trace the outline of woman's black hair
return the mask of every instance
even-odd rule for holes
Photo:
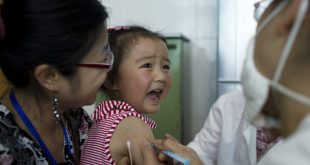
[[[95,43],[99,38],[99,34],[105,31],[104,26],[108,15],[104,6],[102,6],[98,0],[5,0],[1,10],[1,15],[3,19],[5,30],[5,35],[0,44],[0,65],[4,74],[9,81],[17,87],[27,87],[33,79],[33,70],[37,65],[46,64],[53,66],[62,74],[68,77],[72,76],[77,69],[78,64],[88,53]],[[80,118],[82,115],[82,109],[65,111],[64,117],[70,132],[73,137],[75,163],[79,165],[80,150],[80,146],[78,129],[80,126]]]
[[[2,15],[5,28],[5,35],[0,47],[0,65],[5,75],[11,83],[18,87],[26,87],[30,82],[33,69],[40,64],[48,64],[54,67],[62,74],[69,77],[76,71],[77,65],[87,54],[97,40],[100,32],[104,31],[103,26],[108,16],[105,7],[101,5],[98,0],[5,0],[1,10]]]
[[[118,70],[121,62],[123,58],[130,50],[130,49],[136,45],[140,37],[146,38],[157,39],[163,41],[166,45],[167,43],[164,37],[164,36],[159,33],[153,32],[143,27],[139,26],[116,26],[118,27],[110,28],[108,29],[109,39],[110,48],[114,55],[114,61],[112,70],[108,73],[108,77],[106,78],[110,80],[110,81],[114,81],[114,76],[117,75]]]

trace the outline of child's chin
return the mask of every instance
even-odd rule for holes
[[[160,108],[160,106],[155,106],[157,107],[152,106],[152,108],[148,108],[144,110],[146,111],[144,113],[150,114],[158,112]]]

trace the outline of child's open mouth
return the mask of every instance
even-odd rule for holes
[[[158,104],[160,103],[160,99],[163,92],[164,91],[160,89],[156,89],[151,91],[147,94],[147,98],[154,104]]]

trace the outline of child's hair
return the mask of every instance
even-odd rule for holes
[[[160,40],[167,44],[167,43],[164,37],[160,34],[149,30],[140,26],[116,26],[116,27],[108,29],[109,39],[110,48],[114,55],[114,61],[112,70],[108,73],[108,77],[107,78],[108,80],[113,82],[114,78],[114,77],[117,73],[119,68],[119,66],[124,56],[129,50],[135,46],[140,38],[147,38]]]

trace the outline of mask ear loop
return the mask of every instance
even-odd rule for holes
[[[281,54],[280,59],[277,65],[275,73],[273,80],[274,82],[278,82],[280,78],[285,64],[289,56],[293,46],[294,42],[296,39],[299,31],[302,24],[308,8],[309,3],[308,0],[302,0],[300,4],[297,16],[293,25],[293,27],[288,37],[287,41]]]
[[[294,100],[298,101],[299,102],[308,106],[310,106],[310,98],[301,94],[298,93],[278,83],[280,79],[282,73],[287,60],[291,52],[294,42],[296,39],[299,31],[301,27],[309,6],[309,4],[308,0],[302,0],[300,4],[298,12],[292,29],[288,37],[287,41],[281,54],[280,59],[277,64],[274,77],[272,81],[271,82],[271,86],[285,94]]]
[[[258,28],[256,34],[256,35],[260,33],[262,30],[264,28],[270,23],[273,18],[281,12],[288,3],[290,1],[282,1],[284,2],[280,4],[279,7],[278,7],[272,12],[270,14],[267,18],[266,17]]]

